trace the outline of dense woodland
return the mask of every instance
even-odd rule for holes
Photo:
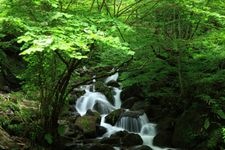
[[[65,125],[60,124],[70,108],[71,104],[75,104],[75,97],[81,96],[73,90],[81,85],[90,84],[93,79],[100,80],[119,71],[119,82],[124,90],[144,101],[142,107],[147,114],[149,120],[158,124],[158,134],[154,140],[154,144],[163,147],[171,147],[190,150],[225,150],[225,144],[225,5],[225,1],[221,0],[0,0],[0,116],[0,149],[49,149],[53,148],[64,149],[64,144]],[[79,141],[79,133],[74,133],[75,140]],[[129,101],[130,106],[135,103],[133,101]]]

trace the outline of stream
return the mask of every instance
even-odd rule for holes
[[[109,137],[113,134],[119,131],[127,131],[131,133],[135,133],[140,135],[143,141],[143,145],[149,146],[150,147],[154,150],[171,150],[171,148],[161,148],[153,145],[153,139],[157,132],[156,129],[156,124],[149,122],[149,121],[145,113],[142,114],[138,117],[121,116],[114,126],[105,122],[105,118],[109,113],[113,111],[121,108],[121,105],[120,94],[122,90],[120,88],[112,87],[113,91],[114,95],[113,94],[114,100],[114,105],[113,105],[107,100],[106,96],[99,92],[95,90],[94,84],[92,85],[88,85],[82,86],[83,90],[85,90],[85,94],[80,97],[77,99],[75,107],[78,113],[82,116],[84,116],[88,110],[95,110],[95,105],[98,104],[98,111],[101,115],[101,121],[100,126],[101,126],[107,129],[107,132],[101,137],[98,138],[100,139],[105,137]],[[108,77],[105,81],[105,83],[107,83],[111,81],[117,81],[118,77],[118,73]],[[125,113],[132,113],[129,109],[125,109]],[[121,149],[118,147],[113,147],[116,149]],[[95,82],[95,80],[92,81]]]

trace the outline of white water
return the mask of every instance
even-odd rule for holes
[[[114,106],[108,102],[107,98],[101,93],[93,91],[90,90],[95,88],[92,86],[84,86],[81,88],[85,89],[85,94],[79,98],[76,102],[76,106],[75,106],[77,111],[81,116],[85,115],[88,109],[93,110],[95,110],[101,113],[101,121],[100,125],[106,128],[107,132],[102,136],[105,137],[109,137],[116,132],[125,130],[129,132],[133,132],[139,134],[141,137],[143,141],[143,145],[146,145],[150,147],[154,150],[168,150],[168,148],[161,148],[153,145],[153,139],[156,134],[156,124],[150,123],[145,113],[136,118],[134,117],[129,117],[125,116],[120,118],[121,119],[117,121],[115,126],[113,126],[105,122],[105,118],[107,114],[116,109],[119,109],[121,105],[120,95],[121,91],[121,89],[113,87],[114,97]],[[107,83],[112,80],[116,81],[118,77],[118,73],[117,73],[105,79],[105,83]]]

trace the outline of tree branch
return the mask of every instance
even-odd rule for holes
[[[67,67],[68,69],[69,67],[69,62],[66,61],[61,54],[57,51],[55,51],[56,54],[59,58]]]

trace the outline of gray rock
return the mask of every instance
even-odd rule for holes
[[[115,125],[118,120],[122,114],[122,113],[126,111],[123,109],[118,109],[113,111],[105,117],[105,122],[111,124],[111,125]]]

